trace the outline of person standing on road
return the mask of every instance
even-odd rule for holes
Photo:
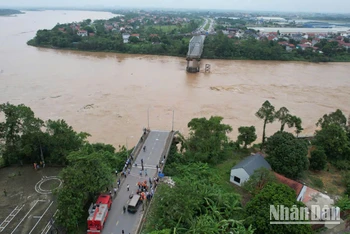
[[[120,185],[120,178],[117,183],[119,189]]]
[[[124,204],[123,209],[124,214],[126,212],[126,208]]]
[[[114,197],[116,197],[117,189],[118,188],[114,188]]]
[[[3,193],[4,191],[4,196],[7,197],[7,190],[5,188],[4,190]]]
[[[141,169],[139,173],[140,175],[141,177],[142,175],[142,171]]]
[[[145,169],[145,176],[147,176],[147,169]]]
[[[129,191],[129,184],[127,184],[127,191]]]

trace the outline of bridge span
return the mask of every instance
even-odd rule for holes
[[[199,72],[200,68],[200,61],[203,50],[204,45],[205,35],[197,35],[193,36],[189,43],[189,49],[186,57],[187,63],[186,71],[189,72],[196,73],[194,72]]]

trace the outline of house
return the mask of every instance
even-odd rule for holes
[[[326,207],[330,208],[334,207],[334,200],[327,195],[298,182],[291,179],[285,177],[277,173],[274,173],[278,181],[286,185],[295,191],[296,195],[296,200],[302,202],[309,210],[313,215],[313,216],[322,219],[325,217],[318,217],[319,214],[314,214],[312,206],[316,205],[322,208]],[[344,225],[344,221],[340,219],[340,224],[324,224],[329,229],[337,230],[338,229],[343,230]],[[336,209],[334,216],[334,218],[340,215],[339,210]]]
[[[139,34],[133,34],[130,36],[137,37],[139,40]]]
[[[79,30],[77,33],[77,35],[81,36],[85,37],[83,36],[88,36],[88,32],[85,30]]]
[[[128,43],[129,41],[130,34],[122,34],[123,42],[124,43]]]
[[[298,49],[305,50],[307,48],[311,48],[311,45],[307,44],[298,44],[296,48]]]
[[[230,179],[230,183],[231,182],[239,186],[240,186],[249,179],[251,175],[255,172],[255,170],[262,168],[262,167],[270,170],[272,168],[271,167],[261,154],[257,153],[258,154],[251,155],[247,157],[231,169]]]

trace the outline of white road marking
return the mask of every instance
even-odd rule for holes
[[[42,217],[43,216],[33,216],[34,219],[38,219]]]
[[[0,225],[0,232],[2,232],[13,219],[20,211],[24,206],[25,205],[20,206],[22,207],[16,206],[14,209],[6,218]]]
[[[41,233],[42,234],[47,234],[50,230],[52,226],[52,225],[55,221],[54,219],[52,222],[52,223],[51,225],[51,220],[49,220],[47,224]],[[53,215],[53,217],[55,217],[58,211],[58,208]]]
[[[29,233],[30,234],[32,233],[35,228],[41,220],[42,218],[46,213],[54,202],[53,200],[44,212],[40,218],[34,226]]]
[[[39,201],[40,200],[36,200],[34,204],[31,208],[27,213],[18,224],[13,230],[11,233],[12,234],[13,234],[24,220],[29,214],[37,204]]]
[[[116,225],[117,227],[119,223],[119,219],[116,223]],[[122,212],[122,214],[123,214],[123,213]]]

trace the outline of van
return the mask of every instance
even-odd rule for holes
[[[136,213],[139,206],[141,204],[140,195],[135,194],[129,201],[128,203],[128,207],[127,208],[128,212],[132,213]]]

